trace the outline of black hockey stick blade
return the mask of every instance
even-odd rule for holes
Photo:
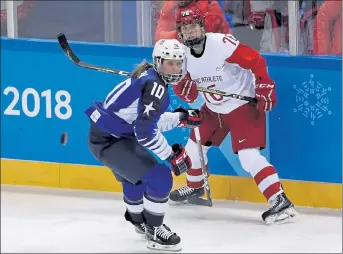
[[[69,44],[65,35],[66,34],[60,33],[59,33],[57,37],[59,43],[61,47],[64,52],[69,58],[72,61],[76,64],[80,63],[81,62],[80,60],[72,50]]]
[[[207,199],[200,197],[195,196],[191,196],[187,197],[187,201],[192,204],[206,206],[212,207],[213,204],[211,194],[210,188],[207,177],[209,176],[205,175],[205,192],[206,190]]]
[[[192,196],[188,197],[187,196],[187,201],[191,204],[205,206],[211,207],[213,206],[212,199],[206,199],[198,197]]]
[[[59,43],[66,56],[77,65],[81,67],[95,70],[107,73],[120,75],[123,76],[130,76],[130,73],[125,71],[121,71],[113,69],[98,66],[89,64],[82,61],[80,59],[73,51],[69,44],[65,34],[61,33],[57,35],[57,38]]]
[[[205,179],[205,187],[207,198],[207,199],[199,197],[193,196],[191,196],[187,197],[187,201],[192,204],[197,205],[212,207],[213,205],[210,188],[207,178],[208,177],[206,174]]]

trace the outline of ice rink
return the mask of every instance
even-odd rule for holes
[[[26,252],[44,253],[82,252],[86,253],[143,252],[154,252],[146,248],[144,241],[139,238],[134,231],[132,225],[125,221],[123,216],[125,209],[121,195],[112,193],[64,190],[32,187],[18,187],[2,185],[1,198],[1,253]],[[267,207],[266,205],[224,201],[217,201],[212,208],[188,205],[182,206],[169,206],[167,213],[165,223],[180,235],[184,253],[222,253],[273,252],[342,253],[342,212],[338,210],[299,208],[300,217],[297,222],[283,225],[267,226],[262,223],[260,215]]]

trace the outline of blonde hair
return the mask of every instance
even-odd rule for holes
[[[139,78],[140,75],[148,69],[154,66],[148,62],[144,60],[145,61],[143,61],[139,64],[138,64],[131,74],[132,77],[135,78]]]

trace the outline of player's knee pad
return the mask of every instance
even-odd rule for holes
[[[168,196],[172,188],[173,183],[173,179],[171,171],[166,164],[156,164],[152,169],[143,176],[143,180],[146,184],[146,192],[151,196],[155,197],[164,198]]]
[[[260,154],[260,150],[257,148],[248,148],[250,149],[245,149],[238,151],[238,155],[242,168],[248,172],[253,176],[257,174],[257,172],[264,168],[268,166],[270,166],[270,164],[264,156]]]
[[[192,164],[192,168],[197,169],[197,168],[201,168],[201,163],[198,149],[197,145],[193,140],[189,139],[185,147],[185,149],[187,153],[191,160]],[[205,165],[207,165],[208,161],[207,154],[210,147],[211,146],[206,146],[202,145],[202,148],[204,157]],[[206,142],[206,144],[212,144],[207,142]]]
[[[123,188],[123,192],[124,198],[125,199],[132,201],[136,201],[142,199],[143,197],[144,192],[146,188],[146,184],[144,182],[140,181],[139,183],[135,185],[128,182],[123,182],[122,184]]]

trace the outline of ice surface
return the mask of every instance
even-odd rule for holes
[[[120,194],[84,191],[77,191],[30,187],[23,187],[2,185],[1,200],[1,253],[20,252],[52,253],[75,252],[97,253],[132,252],[154,252],[145,248],[145,242],[138,237],[133,228],[123,217],[125,207]],[[180,235],[183,248],[182,252],[195,253],[272,252],[317,252],[326,253],[331,252],[342,253],[342,218],[341,210],[298,208],[301,215],[298,221],[294,223],[272,226],[267,226],[262,223],[260,215],[267,207],[267,205],[225,201],[217,201],[212,208],[189,205],[179,206],[169,206],[166,216],[165,223]]]

